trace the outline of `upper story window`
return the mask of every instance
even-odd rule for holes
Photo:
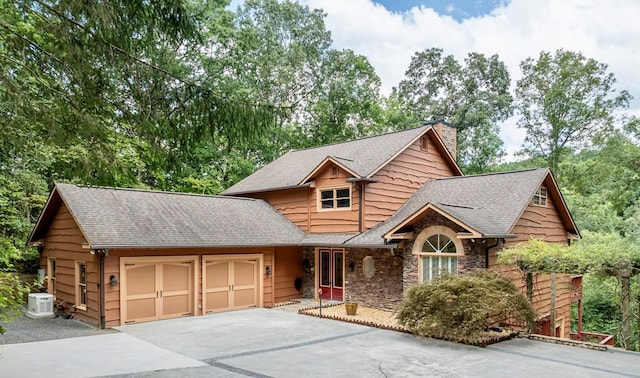
[[[546,187],[542,186],[536,191],[536,192],[532,200],[533,205],[537,206],[546,207],[547,201],[547,191]]]
[[[428,145],[429,143],[428,136],[424,135],[423,137],[422,135],[420,142],[420,146],[421,150],[426,151],[428,151]]]
[[[320,209],[323,210],[350,209],[351,205],[351,192],[350,187],[342,187],[338,188],[321,189],[319,190],[320,204]]]

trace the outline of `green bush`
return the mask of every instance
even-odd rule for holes
[[[443,275],[424,284],[412,287],[408,292],[401,306],[398,317],[399,322],[417,335],[449,339],[472,339],[481,335],[492,325],[503,324],[508,321],[512,323],[525,324],[530,328],[535,319],[535,312],[528,300],[509,280],[500,276],[496,273],[484,270],[479,270],[468,274],[455,276]]]
[[[24,308],[24,297],[29,291],[29,285],[22,282],[17,274],[8,273],[4,272],[0,272],[0,322],[8,322],[20,313]],[[0,324],[0,334],[5,333],[5,328]]]

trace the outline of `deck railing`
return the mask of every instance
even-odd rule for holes
[[[598,344],[602,345],[606,345],[613,346],[614,344],[614,335],[601,334],[597,333],[585,332],[580,333],[582,334],[575,333],[571,333],[570,336],[571,339],[574,340],[598,343]]]

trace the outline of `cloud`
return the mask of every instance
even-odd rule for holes
[[[313,8],[322,8],[327,14],[326,21],[327,29],[331,31],[335,49],[348,48],[368,57],[382,81],[384,93],[388,93],[402,79],[414,52],[433,47],[443,48],[445,53],[454,55],[460,61],[470,52],[479,52],[488,55],[498,54],[507,65],[514,83],[520,76],[519,62],[529,57],[537,58],[541,51],[554,51],[560,48],[581,52],[586,56],[607,64],[618,80],[617,90],[626,89],[636,97],[631,104],[631,113],[640,116],[640,76],[637,72],[640,66],[640,50],[637,46],[640,36],[637,18],[640,13],[640,0],[613,0],[609,1],[589,0],[513,0],[508,3],[503,3],[487,15],[466,19],[460,22],[424,6],[414,7],[405,13],[393,13],[369,0],[299,0]],[[512,153],[521,147],[525,132],[516,128],[513,118],[502,125],[502,136],[508,152]]]

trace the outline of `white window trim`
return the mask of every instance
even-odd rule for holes
[[[76,261],[75,264],[75,306],[74,304],[75,309],[86,311],[87,309],[88,296],[87,285],[88,272],[87,267],[87,261]],[[85,269],[85,283],[83,284],[80,283],[80,265],[84,265]],[[85,295],[85,303],[83,304],[80,303],[81,299],[81,291],[80,287],[84,284],[86,294]]]
[[[347,211],[352,209],[353,200],[352,195],[352,190],[350,184],[345,186],[325,187],[317,189],[316,198],[317,199],[316,204],[317,211],[321,212],[340,211]],[[337,207],[336,199],[336,190],[349,189],[349,207]],[[322,208],[322,202],[321,193],[324,191],[328,191],[333,189],[334,195],[333,199],[334,201],[334,208]]]
[[[422,257],[454,257],[458,258],[456,271],[459,271],[459,258],[464,255],[464,247],[461,240],[457,236],[457,232],[447,227],[438,225],[436,226],[430,226],[423,229],[415,239],[412,249],[412,254],[417,256],[418,260],[418,282],[423,283],[422,276],[423,278],[423,270]],[[448,237],[454,244],[456,248],[456,253],[454,254],[428,253],[421,250],[428,238],[436,234],[440,234]]]

